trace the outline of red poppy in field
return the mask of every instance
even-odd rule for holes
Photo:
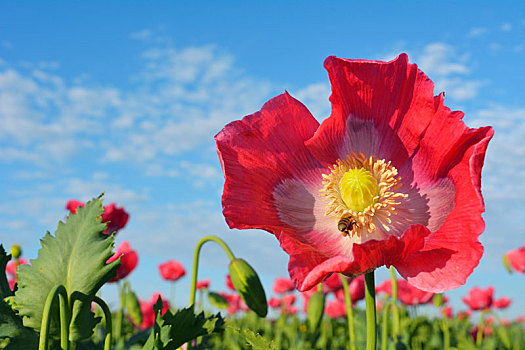
[[[421,290],[413,286],[405,280],[399,279],[397,280],[398,290],[398,298],[403,304],[408,305],[418,305],[425,304],[431,302],[434,296],[434,293],[426,291]],[[380,293],[382,292],[388,295],[392,296],[392,284],[391,280],[385,280],[382,284],[376,287],[376,293]]]
[[[144,301],[140,300],[140,308],[143,316],[142,323],[138,328],[143,329],[149,328],[153,326],[155,322],[155,313],[153,307],[157,301],[160,295],[163,305],[161,314],[164,315],[169,308],[169,301],[165,300],[161,293],[154,293],[149,301]]]
[[[16,283],[16,281],[14,277],[10,278],[8,278],[8,284],[10,289],[13,290]]]
[[[518,249],[512,250],[506,253],[506,257],[511,266],[518,272],[521,273],[525,273],[525,245]]]
[[[289,306],[293,305],[295,303],[296,299],[296,298],[295,294],[288,294],[284,296],[283,296],[282,300],[284,305]]]
[[[505,297],[501,297],[493,301],[492,306],[495,308],[500,309],[504,309],[510,306],[510,305],[512,301],[510,298]]]
[[[113,233],[117,233],[120,229],[124,228],[128,221],[129,215],[123,207],[117,208],[115,203],[104,206],[104,211],[102,215],[102,222],[107,224],[107,228],[102,233],[109,235]],[[84,207],[84,203],[80,201],[76,200],[70,200],[66,205],[66,209],[70,211],[72,214],[76,214],[78,207]]]
[[[274,293],[281,294],[288,292],[294,291],[295,287],[293,283],[289,278],[283,277],[277,277],[274,281],[274,282],[272,289]]]
[[[116,260],[121,256],[121,265],[117,271],[116,277],[112,278],[107,282],[115,282],[126,277],[130,273],[135,269],[138,263],[138,255],[136,251],[131,249],[130,245],[128,241],[123,241],[117,248],[114,255],[109,259],[108,259],[107,263],[110,263]]]
[[[445,318],[450,319],[452,318],[453,314],[453,312],[452,307],[448,306],[445,307],[441,309],[441,311],[442,314]]]
[[[329,301],[328,301],[325,308],[325,312],[329,317],[334,318],[341,318],[346,316],[346,307],[344,302],[338,299],[334,299]]]
[[[196,289],[199,290],[204,289],[208,289],[210,284],[210,279],[204,279],[206,280],[201,280],[197,281],[196,285]]]
[[[11,260],[7,263],[5,271],[5,273],[14,277],[16,272],[17,267],[15,263],[15,260]],[[24,258],[19,258],[18,263],[18,265],[27,264],[28,262],[28,260]]]
[[[280,299],[276,297],[273,297],[268,300],[268,306],[269,306],[274,309],[280,308],[281,304],[281,299]]]
[[[365,298],[365,287],[364,276],[362,275],[351,280],[348,287],[352,302],[352,305],[355,305],[357,301],[359,301]],[[334,293],[339,300],[344,301],[345,299],[344,289],[341,288]]]
[[[174,260],[170,260],[158,265],[159,271],[161,275],[164,280],[172,281],[176,281],[184,276],[185,276],[186,272],[183,266],[179,261]]]
[[[470,289],[467,296],[462,298],[463,302],[468,305],[470,309],[474,311],[479,310],[483,310],[488,309],[492,306],[493,300],[494,287],[490,286],[485,289],[482,289],[478,287],[474,287]]]
[[[229,274],[227,275],[226,276],[225,284],[230,290],[235,291],[235,288],[232,282],[231,277]]]
[[[462,311],[457,314],[457,316],[458,320],[469,319],[471,315],[471,311],[469,310],[465,310],[467,311]]]
[[[433,96],[434,83],[403,54],[391,62],[352,60],[329,57],[324,61],[332,86],[332,113],[321,125],[302,104],[287,93],[277,96],[266,103],[260,111],[225,126],[215,137],[218,153],[225,178],[222,201],[223,213],[230,228],[245,229],[263,229],[275,235],[281,246],[290,256],[289,273],[299,291],[308,290],[324,280],[330,273],[341,272],[349,276],[356,276],[383,266],[393,265],[401,275],[418,288],[435,292],[440,292],[462,286],[484,253],[477,237],[485,230],[481,215],[484,206],[480,185],[482,167],[487,145],[494,133],[491,127],[469,129],[462,120],[463,113],[450,111],[444,104],[444,95]]]

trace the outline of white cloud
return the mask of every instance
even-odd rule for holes
[[[331,93],[331,87],[329,83],[325,82],[320,82],[311,84],[299,90],[292,95],[303,103],[309,110],[317,120],[320,122],[330,115],[330,106],[329,97]]]
[[[467,37],[479,37],[484,35],[488,33],[488,29],[483,27],[472,27],[467,34]]]
[[[435,94],[445,90],[447,97],[459,101],[467,100],[477,97],[479,88],[483,86],[486,82],[467,78],[471,71],[470,67],[471,63],[468,55],[460,55],[453,46],[439,42],[426,45],[421,55],[416,55],[415,61],[418,65],[435,83]]]
[[[512,25],[509,23],[503,23],[500,28],[502,30],[500,31],[506,32],[510,32],[512,29]]]

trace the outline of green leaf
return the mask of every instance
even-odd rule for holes
[[[12,294],[8,284],[5,272],[6,265],[10,258],[6,253],[2,245],[0,245],[0,349],[15,350],[33,349],[38,347],[38,338],[36,333],[30,329],[24,327],[21,320],[4,300],[4,299]]]
[[[162,308],[162,304],[159,298],[154,307],[157,317],[150,337],[144,346],[144,350],[151,349],[159,349],[172,350],[177,349],[184,344],[200,336],[223,331],[223,327],[224,321],[220,314],[212,315],[206,317],[202,311],[199,315],[195,315],[192,307],[178,310],[174,315],[169,309],[163,316],[160,316],[160,311]]]
[[[259,334],[254,332],[249,329],[237,329],[232,327],[231,329],[237,333],[244,338],[248,345],[250,345],[252,349],[257,350],[272,350],[276,349],[275,345],[274,345],[273,341],[269,341]]]
[[[13,295],[8,283],[5,271],[6,271],[6,266],[11,256],[7,254],[3,246],[3,245],[0,244],[0,299]]]
[[[90,338],[94,327],[100,319],[95,318],[91,310],[91,303],[96,293],[102,285],[115,275],[120,264],[119,260],[106,265],[106,261],[112,256],[114,237],[102,234],[106,227],[101,221],[101,214],[103,213],[102,200],[94,199],[86,204],[84,208],[79,207],[76,214],[70,214],[64,223],[60,221],[54,236],[48,232],[41,240],[41,246],[36,259],[32,260],[30,265],[21,265],[18,269],[18,289],[15,294],[14,300],[14,307],[23,318],[24,325],[39,331],[43,315],[43,306],[49,293],[54,286],[64,285],[73,306],[70,330],[70,340],[75,341]],[[53,314],[50,334],[57,337],[58,323],[58,302]]]

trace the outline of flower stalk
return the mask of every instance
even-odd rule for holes
[[[104,314],[106,327],[106,335],[104,345],[104,350],[109,350],[111,349],[112,339],[112,319],[111,312],[109,308],[105,302],[99,297],[97,296],[96,295],[93,301],[98,304],[101,308]]]
[[[48,347],[49,329],[51,321],[51,310],[52,310],[57,298],[59,299],[60,321],[60,338],[62,350],[70,350],[69,335],[69,327],[71,314],[68,296],[65,287],[60,284],[52,289],[49,293],[44,306],[39,342],[39,350],[47,350]]]
[[[350,346],[351,350],[356,350],[355,339],[355,333],[354,328],[353,315],[352,298],[349,290],[349,286],[348,282],[346,278],[343,274],[339,273],[343,286],[345,297],[345,302],[347,319],[349,336]]]
[[[376,350],[376,315],[375,292],[375,288],[374,271],[365,273],[365,291],[366,311],[367,335],[366,346],[366,350]]]
[[[390,266],[391,279],[392,285],[392,338],[396,341],[399,334],[400,326],[399,309],[397,304],[398,292],[398,287],[397,280],[393,266]]]

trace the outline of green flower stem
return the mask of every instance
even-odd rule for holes
[[[171,281],[170,284],[170,301],[173,309],[175,306],[175,281]]]
[[[387,350],[388,346],[388,336],[387,332],[388,324],[388,313],[389,307],[392,303],[385,303],[383,310],[382,326],[381,333],[381,350]]]
[[[215,236],[206,236],[200,240],[197,244],[195,248],[193,261],[192,274],[191,286],[190,291],[190,296],[189,307],[194,308],[196,295],[196,289],[198,269],[198,265],[200,253],[201,249],[205,242],[211,241],[215,242],[221,246],[228,257],[232,262],[235,258],[233,253],[226,243],[221,239]],[[190,341],[186,343],[187,345],[187,349],[190,350],[192,349],[192,342]]]
[[[443,349],[445,350],[449,350],[450,348],[450,332],[448,324],[448,319],[447,321],[446,316],[443,316],[442,322],[443,338]]]
[[[125,299],[124,301],[125,295],[124,286],[122,286],[119,281],[117,284],[120,296],[120,307],[117,316],[115,328],[115,338],[117,342],[120,338],[122,331],[122,326],[124,314],[124,305]]]
[[[367,333],[366,350],[376,350],[376,315],[375,294],[375,290],[374,271],[365,273],[365,290],[366,312]]]
[[[189,306],[194,307],[196,295],[196,288],[198,268],[198,264],[200,253],[201,247],[202,249],[203,244],[209,241],[213,241],[220,245],[223,249],[227,255],[231,262],[235,259],[235,257],[231,250],[224,241],[219,238],[215,236],[206,236],[199,241],[195,247],[193,263],[190,296]]]
[[[483,337],[482,338],[483,333],[484,317],[486,313],[486,312],[484,309],[481,313],[478,325],[478,329],[477,333],[476,342],[477,347],[479,347],[481,346]]]
[[[108,307],[106,303],[99,297],[95,295],[94,302],[96,303],[100,306],[103,311],[105,319],[106,327],[106,334],[104,346],[104,350],[109,350],[111,349],[112,339],[112,319],[111,312]]]
[[[392,338],[396,341],[399,334],[400,328],[400,323],[399,310],[397,302],[398,294],[398,289],[397,280],[393,266],[390,266],[391,279],[392,285]]]
[[[70,313],[70,308],[68,300],[67,292],[64,286],[58,285],[52,289],[49,293],[44,306],[39,342],[39,350],[47,350],[48,344],[49,329],[51,321],[51,312],[57,298],[59,299],[60,319],[61,345],[62,350],[70,350],[69,335]]]
[[[347,318],[350,346],[351,350],[356,350],[355,341],[355,335],[353,317],[353,312],[351,295],[349,291],[349,287],[348,282],[346,278],[343,274],[339,273],[342,282],[345,295],[345,302]]]

